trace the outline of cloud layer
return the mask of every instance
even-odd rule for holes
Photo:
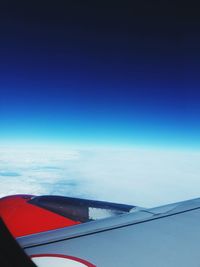
[[[23,193],[28,194],[54,194],[103,200],[130,204],[148,207],[156,206],[192,198],[200,196],[200,153],[196,152],[181,152],[165,150],[153,150],[131,149],[127,150],[117,149],[84,149],[76,150],[60,148],[40,148],[36,149],[20,148],[0,147],[0,196]]]

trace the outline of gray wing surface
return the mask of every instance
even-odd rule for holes
[[[140,209],[125,215],[121,215],[117,217],[105,219],[75,226],[28,236],[17,239],[20,245],[24,248],[28,255],[41,254],[58,254],[74,256],[88,261],[99,267],[142,267],[146,266],[155,267],[200,267],[200,262],[200,198],[188,201],[182,202],[151,209]]]

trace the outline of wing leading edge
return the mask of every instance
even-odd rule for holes
[[[150,209],[145,209],[132,206],[128,207],[118,204],[110,203],[109,209],[107,205],[105,210],[113,209],[118,212],[116,216],[108,216],[98,217],[98,220],[89,220],[85,223],[75,224],[57,229],[45,231],[17,238],[17,241],[27,254],[40,267],[60,266],[69,267],[67,266],[83,267],[87,266],[92,267],[98,266],[111,267],[127,267],[138,266],[167,267],[188,266],[195,267],[199,266],[200,219],[200,198],[192,200],[177,203]],[[78,199],[74,201],[66,198],[67,202],[79,207],[83,206],[83,211],[89,202]],[[50,212],[59,212],[63,202],[58,201],[59,207],[53,206],[55,210]],[[95,208],[103,208],[103,202],[99,203],[97,202]],[[46,196],[41,203],[39,200],[40,206],[47,202]],[[94,202],[87,207],[94,208]],[[28,203],[39,206],[37,199],[37,203]],[[31,196],[28,201],[35,200]],[[48,207],[39,207],[46,209]],[[118,209],[122,209],[120,213]],[[79,209],[76,209],[82,214]],[[86,209],[88,214],[89,209]],[[58,215],[63,216],[67,214]],[[84,210],[83,214],[86,214]]]

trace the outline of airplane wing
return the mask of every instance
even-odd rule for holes
[[[186,201],[151,209],[147,209],[111,203],[99,202],[96,203],[79,199],[71,202],[74,209],[76,205],[80,208],[73,219],[80,223],[56,229],[18,237],[16,239],[18,243],[37,266],[42,267],[61,267],[66,266],[83,267],[87,266],[92,267],[131,267],[136,266],[142,267],[146,266],[155,267],[187,267],[199,267],[199,261],[200,224],[200,198],[192,200]],[[44,206],[47,201],[48,197],[35,198],[33,205]],[[50,205],[52,212],[58,212],[58,208],[56,204],[53,211],[52,206],[48,203],[45,207]],[[84,221],[78,218],[78,214],[84,215]],[[81,206],[84,210],[87,205],[87,212],[81,212]],[[70,216],[68,212],[59,216]],[[90,218],[90,208],[92,216]],[[74,210],[70,208],[70,212]]]

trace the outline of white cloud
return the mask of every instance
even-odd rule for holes
[[[200,153],[196,152],[181,152],[165,150],[153,150],[131,149],[127,150],[117,149],[95,149],[69,150],[62,148],[50,148],[30,149],[10,148],[2,147],[0,150],[0,196],[19,193],[32,194],[57,194],[118,202],[133,204],[149,207],[170,203],[200,196]]]

